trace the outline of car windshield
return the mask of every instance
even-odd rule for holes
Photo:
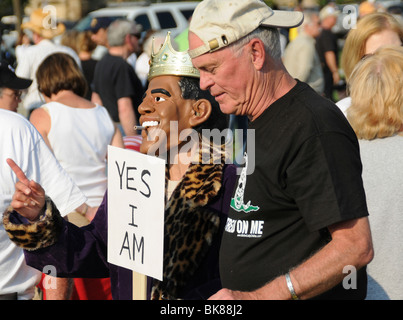
[[[96,17],[91,15],[88,15],[82,19],[75,25],[73,29],[80,31],[83,31],[89,29],[90,27],[91,22],[93,18],[97,18]],[[115,20],[119,18],[125,18],[124,14],[120,16],[107,16],[113,20]]]

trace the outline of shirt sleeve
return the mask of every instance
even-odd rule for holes
[[[63,224],[60,235],[56,243],[50,246],[33,251],[28,251],[24,250],[25,257],[27,264],[39,270],[43,270],[44,266],[51,265],[56,268],[58,277],[87,277],[91,278],[104,277],[109,277],[109,264],[107,260],[107,200],[105,195],[104,200],[100,206],[94,219],[90,225],[80,228],[62,219]]]
[[[368,216],[365,194],[361,175],[362,171],[362,166],[360,158],[358,144],[349,137],[340,133],[324,133],[310,138],[304,142],[294,160],[287,170],[287,190],[295,200],[308,227],[311,231],[321,229],[338,222]]]

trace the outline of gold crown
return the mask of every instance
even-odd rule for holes
[[[151,58],[149,62],[150,68],[148,75],[148,81],[157,76],[166,75],[174,75],[179,76],[194,77],[199,78],[200,74],[198,70],[193,67],[190,56],[188,55],[187,51],[181,52],[174,50],[171,44],[170,36],[170,32],[168,32],[165,41],[158,52],[154,54],[154,40],[153,38]]]

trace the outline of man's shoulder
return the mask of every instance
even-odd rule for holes
[[[107,53],[98,61],[95,67],[96,70],[101,73],[110,75],[111,72],[116,71],[122,68],[126,68],[131,66],[122,58],[123,57],[111,55]]]
[[[5,124],[8,124],[9,126],[14,125],[18,125],[25,126],[29,125],[29,122],[25,117],[18,113],[12,111],[1,109],[0,110],[0,121]]]
[[[327,123],[335,123],[340,121],[345,122],[345,117],[343,114],[333,101],[321,96],[316,92],[307,84],[303,82],[298,82],[295,88],[289,92],[291,98],[284,101],[288,110],[293,113],[295,117],[301,121],[310,119],[310,121],[321,121]]]
[[[36,131],[35,127],[22,115],[15,112],[0,109],[0,126],[3,137],[8,134],[16,139],[17,136],[22,137],[22,136],[34,138]]]

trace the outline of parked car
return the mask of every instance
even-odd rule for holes
[[[117,3],[117,5],[104,8],[90,12],[87,16],[77,23],[74,29],[81,31],[88,28],[93,18],[100,17],[109,17],[113,19],[124,18],[134,21],[138,24],[142,25],[144,32],[150,29],[159,30],[170,30],[173,36],[175,36],[185,29],[188,25],[189,19],[192,15],[194,10],[198,3],[189,1],[187,2],[149,3]]]

